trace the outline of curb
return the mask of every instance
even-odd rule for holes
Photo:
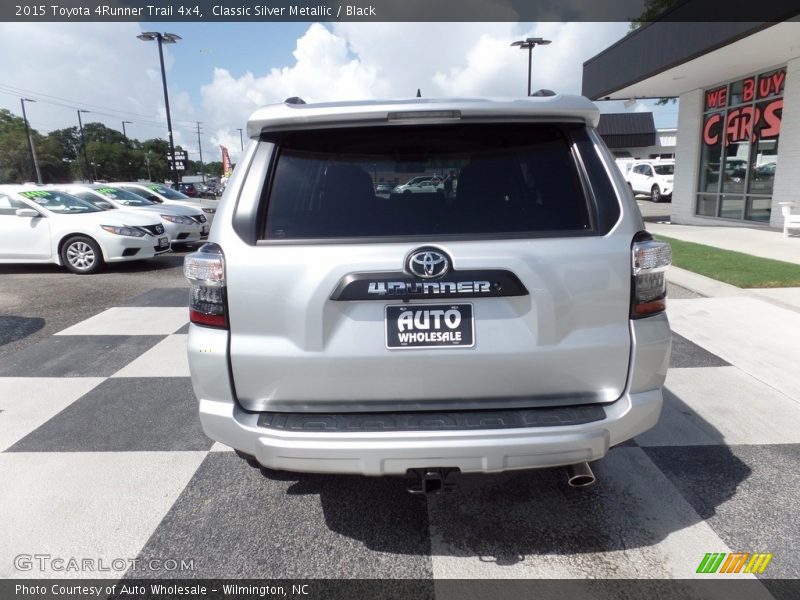
[[[730,297],[747,295],[747,292],[741,288],[686,270],[674,266],[670,266],[667,271],[667,277],[668,281],[674,284],[706,297]]]
[[[749,297],[757,299],[781,308],[800,313],[800,303],[786,302],[763,293],[757,289],[744,289],[671,265],[667,271],[667,278],[669,282],[706,297],[712,298],[731,297]]]

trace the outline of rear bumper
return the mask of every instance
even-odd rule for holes
[[[188,342],[189,363],[194,389],[199,401],[199,415],[203,429],[210,438],[253,456],[265,467],[289,471],[375,475],[404,474],[409,468],[456,467],[463,472],[494,472],[517,469],[551,467],[602,459],[609,449],[650,429],[657,423],[662,408],[662,388],[666,374],[670,348],[670,329],[665,314],[629,322],[633,349],[625,392],[615,402],[601,405],[605,418],[579,424],[471,430],[349,432],[299,431],[258,426],[259,413],[244,411],[236,401],[228,364],[228,331],[191,325]]]
[[[604,407],[606,419],[580,425],[469,431],[420,431],[359,433],[291,432],[257,426],[257,414],[245,412],[233,403],[200,399],[200,418],[204,431],[212,438],[253,456],[263,465],[274,469],[305,472],[375,475],[399,475],[411,468],[440,467],[457,467],[463,472],[495,472],[517,469],[552,467],[602,459],[610,448],[653,427],[661,413],[662,391],[658,389],[625,396]]]

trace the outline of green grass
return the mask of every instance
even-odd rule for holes
[[[655,236],[656,238],[670,243],[672,247],[673,265],[738,287],[746,288],[800,287],[800,265],[758,257],[746,254],[679,240],[663,236]]]

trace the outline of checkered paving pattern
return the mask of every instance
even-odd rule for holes
[[[669,309],[675,337],[662,417],[657,428],[615,449],[594,467],[599,482],[587,490],[570,489],[560,469],[461,477],[457,491],[449,496],[424,498],[407,494],[403,479],[293,474],[253,469],[228,449],[206,438],[198,424],[186,357],[186,290],[157,289],[68,328],[21,351],[0,363],[0,482],[0,577],[78,576],[82,574],[15,571],[13,555],[43,553],[61,557],[194,559],[194,572],[156,572],[153,576],[215,577],[484,578],[691,578],[706,552],[773,552],[769,577],[800,577],[800,531],[796,495],[800,485],[800,375],[797,348],[784,348],[776,359],[764,359],[774,337],[773,322],[800,330],[800,315],[750,298],[672,300]]]

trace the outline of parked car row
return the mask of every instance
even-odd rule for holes
[[[209,228],[208,220],[205,215],[200,209],[173,201],[160,204],[151,201],[123,187],[106,184],[96,184],[94,185],[76,185],[62,186],[62,190],[86,201],[103,210],[121,209],[126,210],[140,210],[155,214],[160,219],[172,246],[200,241],[207,236]]]
[[[134,182],[118,182],[89,185],[68,184],[58,185],[0,185],[0,264],[19,263],[56,263],[78,274],[95,273],[106,263],[147,259],[164,253],[175,247],[206,239],[216,210],[216,203],[192,199],[162,184]]]
[[[221,193],[215,181],[209,181],[208,183],[192,182],[180,182],[173,184],[172,188],[192,198],[203,198],[216,199]]]

